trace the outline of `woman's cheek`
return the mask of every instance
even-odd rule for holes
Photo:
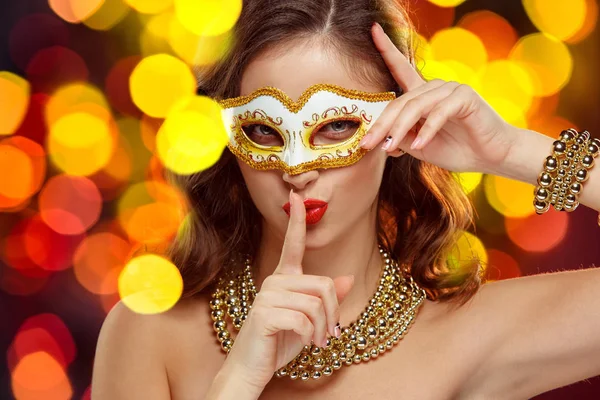
[[[281,180],[276,176],[268,171],[259,171],[254,169],[242,162],[238,161],[240,166],[241,172],[249,192],[251,199],[263,217],[268,220],[272,220],[279,217],[279,212],[283,213],[281,207],[286,201],[282,200],[282,204],[277,205],[277,199],[274,193],[277,193],[277,184],[281,185]]]
[[[356,204],[362,204],[367,207],[369,207],[379,191],[381,180],[385,166],[386,156],[381,152],[371,151],[364,156],[360,161],[348,168],[350,174],[346,180],[348,186],[347,190],[356,201]]]

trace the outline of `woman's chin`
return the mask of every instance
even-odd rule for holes
[[[333,240],[333,232],[325,219],[323,219],[318,222],[313,224],[306,224],[306,231],[305,250],[316,250],[324,248],[330,245]],[[278,229],[282,229],[281,236],[284,239],[286,234],[289,220],[286,220],[285,224]]]
[[[305,250],[316,250],[327,247],[332,241],[332,233],[331,229],[327,229],[327,225],[322,223],[324,221],[320,221],[318,224],[307,225],[306,234],[306,241]]]

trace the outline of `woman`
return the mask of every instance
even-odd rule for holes
[[[235,30],[235,44],[223,62],[200,74],[200,92],[221,101],[230,139],[228,148],[214,167],[178,182],[187,194],[194,217],[170,252],[184,279],[184,298],[171,311],[155,316],[138,316],[119,304],[109,313],[100,336],[92,386],[94,399],[247,399],[372,398],[447,399],[526,398],[600,373],[599,269],[552,274],[481,284],[477,259],[459,267],[449,265],[448,254],[459,234],[473,222],[470,202],[448,171],[473,171],[501,175],[534,184],[554,139],[508,125],[468,86],[437,80],[425,83],[411,64],[413,56],[406,13],[397,1],[247,0]],[[584,205],[600,210],[600,173],[592,171],[578,200]],[[235,317],[227,321],[223,311],[231,306]]]

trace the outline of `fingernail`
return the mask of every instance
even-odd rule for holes
[[[336,338],[340,338],[341,334],[341,329],[339,321],[334,328],[334,333]]]
[[[412,142],[411,147],[411,149],[416,149],[422,142],[422,138],[418,137]]]
[[[362,147],[369,142],[369,141],[372,136],[372,134],[368,134],[364,136],[359,145],[361,147]]]
[[[322,347],[327,347],[327,340],[328,342],[327,338],[325,338],[321,346]]]
[[[383,29],[379,23],[375,22],[376,28],[381,31],[383,31]]]
[[[382,146],[383,151],[384,150],[388,150],[390,148],[392,140],[392,137],[390,136],[389,135],[386,139],[386,140]]]

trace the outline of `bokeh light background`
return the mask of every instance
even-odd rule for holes
[[[186,221],[181,195],[164,181],[166,168],[188,175],[213,165],[225,147],[226,138],[215,102],[195,95],[194,65],[206,65],[217,61],[232,39],[231,30],[241,10],[240,0],[20,0],[0,5],[0,268],[0,348],[2,352],[0,398],[57,400],[89,398],[92,366],[98,331],[107,313],[119,299],[139,313],[159,313],[174,305],[182,290],[181,278],[175,267],[160,254]],[[555,137],[564,128],[589,129],[595,137],[600,131],[598,5],[597,0],[409,0],[417,30],[418,64],[424,75],[470,84],[510,122]],[[477,229],[463,234],[452,257],[457,263],[475,253],[485,262],[489,281],[552,271],[587,268],[600,260],[600,233],[595,212],[582,206],[573,214],[552,211],[538,217],[532,207],[533,186],[493,176],[469,173],[455,175],[471,195],[477,211]],[[600,382],[598,378],[540,395],[539,399],[600,398]]]

